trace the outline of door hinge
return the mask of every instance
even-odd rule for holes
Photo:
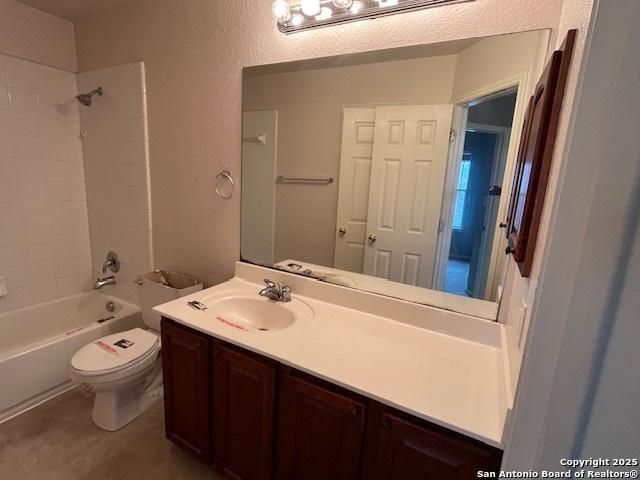
[[[449,143],[453,143],[455,140],[457,136],[457,133],[455,129],[451,128],[450,130]]]
[[[438,226],[438,233],[440,233],[444,231],[445,224],[444,221],[440,220]]]

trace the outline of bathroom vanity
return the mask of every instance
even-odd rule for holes
[[[156,308],[162,318],[162,332],[166,437],[232,479],[372,479],[475,478],[477,471],[497,471],[501,461],[502,434],[508,409],[503,355],[499,324],[392,299],[240,263],[233,280]],[[292,303],[274,302],[258,295],[264,274],[292,286]],[[261,321],[262,306],[289,311],[292,323]],[[186,303],[195,300],[205,305],[207,310],[195,310]],[[478,329],[460,328],[476,323]]]

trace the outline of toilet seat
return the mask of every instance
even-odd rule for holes
[[[128,377],[146,369],[154,364],[160,350],[160,342],[158,336],[140,328],[130,330],[103,337],[81,348],[73,357],[71,361],[71,373],[82,380],[101,383],[113,381]]]

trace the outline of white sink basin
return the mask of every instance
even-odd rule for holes
[[[269,300],[258,295],[250,295],[244,292],[240,294],[216,295],[204,298],[202,302],[207,306],[207,313],[212,314],[218,322],[235,329],[249,331],[259,331],[263,332],[280,330],[290,327],[298,321],[313,318],[313,312],[310,307],[295,298],[290,302],[277,302]]]

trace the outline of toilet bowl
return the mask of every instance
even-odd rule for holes
[[[159,335],[153,331],[137,328],[103,337],[81,348],[71,359],[70,376],[75,383],[83,385],[96,394],[91,418],[97,426],[107,431],[116,431],[135,419],[145,411],[156,400],[162,397],[162,388],[161,347]]]

